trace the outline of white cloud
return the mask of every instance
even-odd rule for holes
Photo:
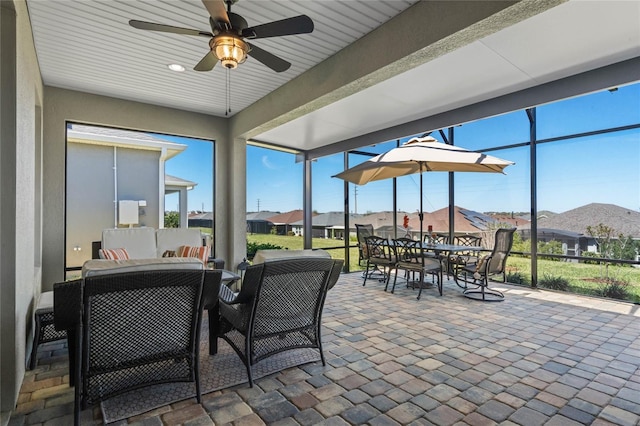
[[[273,170],[277,170],[278,168],[277,166],[270,162],[267,155],[263,155],[262,158],[262,162],[263,166],[269,169]]]

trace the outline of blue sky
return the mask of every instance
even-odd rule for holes
[[[538,210],[561,212],[593,202],[616,204],[636,211],[640,211],[640,129],[611,133],[538,145]],[[614,92],[606,91],[537,107],[537,136],[539,140],[570,134],[640,123],[640,83],[620,88]],[[456,173],[456,205],[480,211],[530,211],[529,147],[489,152],[490,154],[517,163],[505,169],[506,175],[478,173]],[[302,208],[302,163],[296,163],[293,155],[251,146],[247,150],[247,211],[267,210],[284,212]],[[455,144],[473,150],[477,150],[528,141],[529,125],[525,112],[520,111],[455,127]],[[211,144],[180,138],[165,138],[190,145],[185,152],[167,162],[167,173],[198,182],[198,186],[189,194],[189,209],[211,211]],[[343,170],[344,163],[343,154],[318,159],[313,164],[313,209],[320,212],[342,211],[344,182],[331,176]],[[350,211],[360,213],[392,209],[392,180],[357,186],[349,184],[351,202]],[[425,173],[424,178],[423,202],[425,211],[433,211],[448,205],[447,173]],[[418,211],[420,199],[418,174],[397,179],[399,211]],[[373,153],[381,153],[396,146],[396,140],[363,149]],[[366,160],[362,155],[349,157],[350,167]],[[435,132],[431,135],[442,141],[440,134]],[[168,198],[167,209],[175,209]]]

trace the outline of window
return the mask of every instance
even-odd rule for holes
[[[198,227],[213,242],[213,143],[208,141],[71,123],[67,125],[66,198],[66,227],[65,266],[68,278],[79,275],[79,271],[86,260],[97,257],[97,250],[103,229],[119,227]],[[208,215],[208,221],[195,223],[192,219],[200,219]]]

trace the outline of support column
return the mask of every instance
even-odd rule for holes
[[[304,249],[308,249],[312,248],[312,235],[313,231],[312,222],[313,213],[312,212],[312,191],[311,187],[312,183],[312,160],[309,160],[305,155],[303,170],[303,216],[303,239]]]
[[[180,188],[179,194],[180,216],[180,228],[188,228],[188,198],[187,189],[183,187],[184,188]]]
[[[2,326],[0,330],[0,356],[2,360],[2,378],[0,386],[0,412],[9,412],[14,409],[25,368],[24,360],[18,357],[24,353],[25,342],[19,337],[24,337],[24,330],[18,330],[17,311],[16,256],[15,248],[17,240],[16,231],[16,199],[17,147],[16,108],[17,100],[16,25],[16,13],[13,7],[13,2],[0,2],[0,198],[2,202],[0,206],[0,256],[0,317]]]
[[[537,285],[537,210],[537,131],[536,108],[531,108],[526,110],[530,125],[530,177],[531,229],[531,233],[530,237],[531,243],[531,286],[536,289]]]

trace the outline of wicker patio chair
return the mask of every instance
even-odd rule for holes
[[[327,292],[337,281],[344,262],[339,260],[315,258],[273,261],[251,266],[246,271],[242,288],[237,295],[227,292],[221,292],[220,305],[220,337],[230,344],[245,365],[250,387],[253,387],[252,366],[264,359],[281,352],[298,348],[315,348],[319,350],[322,364],[325,365],[321,336],[321,316]]]
[[[173,382],[195,382],[197,401],[201,401],[199,374],[199,339],[203,308],[216,304],[222,271],[182,270],[162,270],[98,275],[85,278],[83,283],[54,285],[54,315],[60,314],[55,327],[67,327],[74,336],[70,341],[69,353],[75,352],[70,364],[73,369],[73,379],[70,384],[75,384],[74,424],[79,425],[79,410],[117,395],[150,385]],[[60,313],[64,305],[78,309],[66,316]],[[206,286],[205,280],[215,285]]]
[[[495,238],[495,243],[491,254],[485,256],[479,259],[476,264],[466,265],[457,272],[456,277],[456,281],[461,281],[467,284],[476,285],[472,288],[466,287],[463,293],[466,297],[483,301],[502,301],[504,298],[504,294],[498,290],[490,289],[488,285],[489,281],[493,277],[502,275],[502,280],[506,279],[505,268],[506,270],[506,263],[512,247],[515,230],[515,228],[508,229],[502,228],[496,231]]]
[[[443,293],[442,260],[439,257],[425,256],[423,250],[422,244],[418,241],[406,238],[393,239],[393,244],[397,258],[397,262],[395,266],[395,275],[391,293],[394,293],[398,273],[398,269],[406,272],[407,285],[409,284],[410,276],[414,277],[417,272],[419,276],[417,283],[419,287],[418,300],[420,299],[422,290],[425,285],[424,278],[427,275],[432,275],[436,282],[441,297]]]
[[[374,271],[380,271],[383,277],[379,280],[385,282],[385,291],[389,283],[391,270],[395,267],[396,261],[394,250],[387,239],[377,236],[372,235],[365,237],[365,241],[368,254],[363,283],[364,287],[368,279]]]

